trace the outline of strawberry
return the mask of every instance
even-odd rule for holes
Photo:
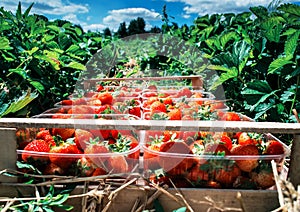
[[[92,175],[96,168],[96,165],[84,156],[82,156],[77,162],[78,174],[81,176],[92,176]]]
[[[76,144],[79,149],[84,150],[86,148],[86,144],[91,140],[89,139],[93,139],[94,137],[94,135],[90,132],[86,130],[78,129],[76,129],[74,134],[75,140],[74,140]]]
[[[128,172],[129,166],[128,168],[128,164],[124,156],[122,155],[116,155],[118,156],[113,156],[108,158],[107,163],[107,168],[109,173],[124,173]]]
[[[29,128],[25,128],[23,129],[17,129],[16,133],[16,137],[18,142],[28,141],[29,142],[34,136],[32,134],[30,129]]]
[[[103,163],[109,158],[107,155],[105,156],[102,155],[105,154],[109,153],[109,151],[107,147],[102,143],[99,143],[99,139],[93,139],[95,140],[91,140],[84,150],[84,155],[85,153],[88,160],[93,162],[96,166],[103,166]]]
[[[225,145],[228,149],[229,150],[233,149],[232,148],[232,141],[230,137],[226,135],[222,135],[220,139],[220,142],[224,143]]]
[[[285,151],[283,145],[283,144],[278,141],[274,140],[269,140],[267,143],[267,148],[266,146],[265,154],[270,155],[281,155],[285,153]]]
[[[167,113],[167,114],[169,118],[169,120],[181,120],[182,116],[182,113],[180,109],[172,109],[171,111]]]
[[[215,180],[222,184],[224,184],[226,186],[230,186],[234,183],[237,178],[237,177],[241,175],[241,171],[239,167],[236,165],[231,165],[233,166],[229,166],[224,169],[217,169],[215,175]]]
[[[167,155],[169,154],[165,154],[163,155],[159,155],[159,156],[158,160],[161,167],[170,174],[173,175],[178,175],[183,174],[197,163],[196,159],[195,159],[191,157],[181,156],[179,155],[174,157],[174,155],[172,156]],[[178,141],[169,141],[171,142],[166,142],[161,144],[160,148],[160,152],[171,153],[182,154],[184,155],[189,154],[193,154],[189,147],[186,143]]]
[[[48,144],[51,148],[51,146],[55,146],[56,145],[54,140],[49,130],[44,129],[42,130],[38,132],[37,131],[36,138],[37,139],[45,140]]]
[[[50,151],[50,147],[48,143],[45,141],[40,139],[36,139],[27,144],[24,149],[25,152],[22,153],[22,160],[29,163],[34,162],[42,163],[43,164],[48,162],[49,160],[49,159],[48,155],[44,155],[40,154],[40,155],[37,153],[47,153]],[[36,154],[27,152],[27,151],[34,152],[36,152]]]
[[[53,163],[49,163],[49,165],[48,163],[42,173],[45,175],[61,175],[65,174],[65,171],[60,167]]]
[[[75,130],[75,129],[68,128],[70,129],[64,128],[53,128],[51,131],[52,135],[56,136],[59,135],[62,139],[62,140],[66,141],[69,138],[73,137]]]
[[[167,111],[165,104],[159,101],[156,101],[152,103],[150,107],[151,112],[152,114],[155,113],[159,113],[161,112],[166,113]]]
[[[73,105],[73,101],[69,99],[65,99],[67,100],[62,100],[61,104],[64,105],[69,105],[67,106],[72,105]]]
[[[242,132],[243,133],[239,133],[238,138],[238,144],[243,145],[252,144],[256,145],[260,143],[261,143],[261,135],[256,133],[252,133]]]
[[[263,169],[258,172],[251,172],[250,174],[251,178],[256,184],[258,188],[265,189],[269,188],[275,185],[275,181],[273,173],[271,169]]]
[[[226,121],[241,121],[241,119],[239,115],[235,112],[226,112],[221,116],[221,120]]]
[[[86,105],[76,105],[74,106],[70,109],[68,110],[68,114],[95,114],[95,110],[90,106]]]
[[[103,90],[104,90],[104,86],[102,84],[98,84],[96,88],[96,91],[99,92]]]
[[[216,143],[208,143],[210,144],[206,144],[205,147],[204,153],[207,154],[212,154],[216,155],[220,154],[229,155],[232,153],[230,151],[225,144],[219,143],[220,144]]]
[[[103,140],[108,140],[110,138],[114,138],[115,140],[118,136],[119,132],[116,130],[90,130],[91,133],[96,137],[98,137],[102,139]]]
[[[80,98],[73,100],[72,104],[73,102],[73,105],[86,105],[87,103],[85,99],[83,98]]]
[[[224,102],[218,101],[211,101],[209,105],[210,106],[210,110],[213,111],[220,110],[226,108],[226,104],[225,106]]]
[[[101,101],[102,105],[108,104],[111,105],[113,100],[113,97],[111,93],[107,92],[101,92],[96,94],[91,98],[93,98],[97,99]]]
[[[129,108],[128,113],[135,116],[140,117],[141,117],[141,111],[140,107],[136,106],[135,107]]]
[[[101,167],[97,167],[92,174],[92,176],[96,176],[105,175],[109,173],[105,170],[105,169]]]
[[[178,139],[180,134],[179,132],[175,131],[164,131],[163,134],[163,138],[162,142],[167,142],[171,140],[174,141],[174,139]]]
[[[249,172],[251,171],[258,166],[259,151],[257,146],[252,144],[249,144],[245,145],[238,145],[234,146],[231,150],[231,153],[234,155],[243,156],[243,158],[239,159],[236,160],[236,163],[242,171]],[[249,156],[249,158],[244,158],[244,156]]]
[[[196,164],[197,165],[192,168],[192,169],[188,171],[187,178],[188,179],[193,182],[197,182],[199,183],[201,181],[205,181],[209,180],[209,176],[208,172],[205,171],[201,169],[201,167],[200,163]]]
[[[184,97],[184,96],[188,98],[189,98],[193,95],[191,91],[190,89],[189,91],[189,89],[185,87],[181,89],[176,96],[177,98],[180,97]]]
[[[78,157],[75,155],[81,153],[81,151],[79,150],[74,142],[70,140],[66,141],[61,140],[59,137],[55,137],[57,138],[56,144],[57,142],[57,146],[51,148],[49,157],[51,162],[64,169],[67,169],[74,163],[78,160]],[[61,154],[71,154],[67,156]]]

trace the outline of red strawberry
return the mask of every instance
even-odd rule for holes
[[[224,112],[226,113],[222,115],[221,120],[226,121],[241,121],[241,119],[239,115],[235,112]]]
[[[243,132],[238,134],[238,144],[242,145],[253,144],[255,145],[261,143],[261,138],[260,134],[255,133],[251,133]]]
[[[66,100],[62,100],[61,104],[64,105],[72,105],[73,103],[73,101],[68,99]]]
[[[271,169],[264,169],[257,172],[252,172],[250,173],[251,179],[255,182],[258,187],[258,188],[265,189],[272,187],[274,184],[275,186],[275,181],[273,173]]]
[[[267,144],[267,145],[266,149],[265,154],[270,155],[281,155],[285,153],[284,149],[283,144],[278,141],[274,140],[269,140]]]
[[[86,130],[78,129],[76,129],[74,134],[75,140],[75,142],[78,148],[83,150],[84,149],[86,148],[86,144],[91,140],[89,139],[93,139],[94,137],[94,135],[90,132]]]
[[[92,176],[92,175],[96,168],[96,165],[88,159],[87,158],[83,156],[84,157],[82,157],[78,160],[77,165],[80,177],[81,176]]]
[[[103,166],[103,164],[109,157],[106,155],[105,154],[109,153],[109,152],[108,148],[101,143],[99,143],[98,139],[97,139],[90,141],[90,142],[84,150],[84,154],[86,154],[86,158],[97,166]]]
[[[122,155],[116,155],[118,156],[109,157],[107,161],[107,168],[109,173],[124,173],[128,172],[129,166],[128,168],[128,164],[124,156]]]
[[[98,86],[97,84],[96,91],[99,92],[101,91],[104,90],[104,86],[100,84]]]
[[[76,144],[70,141],[65,142],[65,141],[60,140],[55,142],[59,143],[57,145],[57,146],[51,148],[49,157],[51,162],[64,169],[67,169],[74,163],[78,160],[78,156],[75,155],[81,153],[79,149],[77,148]],[[61,154],[71,154],[67,156]]]
[[[50,150],[49,144],[46,141],[38,139],[36,140],[34,140],[26,145],[24,149],[25,152],[22,153],[22,160],[26,162],[37,162],[46,163],[50,160],[49,159],[48,155],[41,155],[43,154],[38,155],[38,153],[48,153]],[[27,152],[27,151],[36,152],[37,154]]]
[[[230,151],[225,144],[219,143],[220,144],[214,143],[210,143],[206,145],[205,148],[204,152],[207,154],[216,154],[221,153],[225,155],[230,155],[231,153]]]
[[[192,169],[188,171],[187,178],[188,179],[193,182],[197,182],[199,183],[201,181],[205,181],[209,180],[209,176],[208,172],[205,171],[201,169],[200,163],[197,164],[197,165],[192,168]]]
[[[52,135],[56,136],[59,135],[62,139],[62,140],[66,141],[69,138],[73,137],[75,130],[76,129],[58,128],[53,128],[51,131]]]
[[[141,111],[140,107],[136,106],[131,108],[130,108],[128,112],[129,114],[139,117],[141,117]]]
[[[167,114],[169,118],[169,120],[181,120],[182,116],[182,113],[180,109],[172,109],[171,111],[167,113]]]
[[[163,138],[162,142],[174,141],[174,139],[178,139],[180,135],[180,133],[176,131],[164,131],[163,134]]]
[[[160,148],[160,152],[170,153],[174,153],[178,154],[177,156],[165,154],[160,154],[158,158],[160,166],[171,175],[177,175],[184,174],[185,172],[196,164],[197,164],[197,160],[191,157],[186,157],[187,154],[193,154],[189,147],[186,143],[182,142],[178,142],[170,141],[171,142],[166,142],[161,144]]]
[[[48,163],[43,171],[43,174],[46,175],[61,175],[65,174],[65,171],[60,167],[53,163],[49,163],[49,165]]]
[[[150,107],[151,113],[159,113],[161,112],[166,113],[167,111],[165,104],[159,101],[156,101],[152,103]]]
[[[108,104],[111,105],[113,100],[113,97],[111,93],[107,92],[102,92],[95,94],[93,97],[93,98],[98,99],[101,101],[102,105]]]
[[[92,176],[99,176],[108,174],[108,173],[105,169],[101,167],[97,167],[92,174]]]
[[[163,103],[166,105],[173,105],[173,101],[171,97],[168,97],[163,99]]]
[[[255,145],[249,144],[247,145],[237,145],[232,148],[231,153],[238,156],[238,155],[243,156],[243,158],[239,159],[236,160],[236,163],[242,171],[249,172],[251,171],[258,166],[258,162],[259,152],[258,147]],[[244,158],[244,155],[245,156],[249,156],[249,158]]]
[[[226,135],[222,135],[220,139],[220,142],[224,143],[226,147],[230,150],[232,149],[232,141],[230,137]]]
[[[215,176],[215,180],[227,186],[231,186],[235,181],[237,178],[237,177],[241,175],[241,171],[239,167],[235,165],[227,167],[224,169],[217,169],[216,172]]]
[[[74,106],[70,109],[68,110],[68,114],[95,114],[95,110],[90,106],[86,105],[76,105]]]
[[[85,99],[83,98],[79,98],[74,100],[73,101],[73,105],[86,105],[87,103]]]
[[[187,96],[185,97],[189,98],[193,95],[191,91],[190,89],[189,91],[189,89],[185,87],[181,89],[176,96],[176,97],[180,97]]]

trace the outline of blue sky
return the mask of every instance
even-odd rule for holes
[[[173,16],[172,20],[180,25],[184,24],[191,25],[196,17],[208,14],[219,13],[238,12],[247,11],[249,7],[258,5],[267,6],[270,2],[270,0],[21,0],[22,6],[24,11],[33,1],[35,3],[32,9],[32,13],[43,14],[51,20],[60,19],[68,20],[76,24],[80,24],[85,30],[100,31],[107,27],[114,31],[117,30],[121,22],[126,22],[127,26],[131,20],[141,17],[145,20],[147,30],[154,26],[160,27],[162,23],[160,16],[162,12],[163,5],[167,5],[167,11],[168,15]],[[1,0],[0,7],[15,12],[17,7],[18,1],[16,0]],[[296,3],[299,4],[300,0],[286,0],[282,2]]]

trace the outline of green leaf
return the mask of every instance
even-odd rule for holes
[[[283,66],[290,64],[294,64],[294,62],[289,60],[292,58],[283,57],[282,58],[278,58],[271,62],[271,64],[269,66],[268,70],[268,74],[272,74],[278,71],[280,71],[281,68],[283,68]]]
[[[19,0],[18,6],[16,12],[16,18],[19,20],[23,19],[22,18],[21,4],[21,3]]]
[[[226,73],[222,73],[218,79],[214,82],[210,88],[210,89],[214,90],[219,86],[221,85],[228,80],[234,78],[236,78],[238,75],[239,74],[237,69],[234,67],[233,67],[229,69],[228,68]]]
[[[300,17],[300,6],[296,4],[284,4],[280,5],[277,9],[280,11],[281,11],[295,15],[299,17]]]
[[[58,194],[57,196],[53,198],[50,204],[50,206],[59,205],[60,205],[66,201],[68,199],[69,195],[70,194],[65,194],[61,195],[63,194]]]
[[[254,111],[257,107],[258,105],[265,102],[269,97],[274,95],[277,91],[278,91],[280,90],[276,90],[268,94],[266,94],[262,96],[261,97],[257,102],[257,103],[253,105],[250,109],[250,111]]]
[[[23,79],[27,79],[28,77],[28,76],[25,70],[21,68],[16,68],[18,69],[9,69],[9,72],[18,74],[18,75],[22,76]]]
[[[173,210],[173,212],[186,212],[187,208],[186,207],[183,207]]]
[[[81,48],[77,45],[73,44],[66,50],[66,52],[70,52],[73,53],[80,49]]]
[[[27,52],[29,55],[33,55],[35,52],[39,50],[39,48],[37,47],[33,47],[32,49],[27,51]]]
[[[20,110],[26,106],[32,101],[39,96],[35,93],[31,93],[29,88],[29,90],[20,97],[12,102],[9,106],[4,112],[0,114],[0,117],[4,116],[10,113],[14,113]]]
[[[164,210],[158,199],[155,199],[154,202],[154,207],[156,212],[164,212]]]
[[[236,32],[231,32],[221,35],[220,40],[221,45],[223,48],[224,49],[226,44],[231,40],[237,40],[239,38]]]
[[[300,31],[298,31],[293,34],[287,37],[287,39],[285,43],[284,50],[286,56],[290,58],[292,58],[296,49],[298,45],[298,41],[300,33]]]
[[[290,75],[292,76],[290,77],[295,77],[299,75],[300,73],[300,67],[297,67]]]
[[[269,104],[263,104],[256,108],[259,112],[255,114],[254,120],[256,120],[264,114],[274,106],[272,103],[267,103]]]
[[[9,40],[5,37],[0,37],[0,50],[9,50],[13,49],[10,45],[10,44]]]
[[[39,83],[41,82],[35,81],[29,81],[29,83],[43,95],[44,95],[45,88],[44,88],[43,84]]]
[[[80,63],[73,61],[72,62],[65,66],[66,67],[80,70],[85,71],[86,70],[86,66]]]
[[[32,7],[33,7],[34,3],[31,3],[30,5],[26,10],[23,15],[24,18],[27,18],[30,12]]]
[[[82,34],[82,30],[78,27],[76,27],[75,30],[78,36],[81,36]]]
[[[60,27],[59,27],[55,25],[48,25],[47,28],[52,30],[56,32],[56,33],[60,33],[61,31]]]
[[[249,8],[251,12],[259,18],[265,19],[264,18],[268,17],[268,12],[266,8],[262,6],[257,6],[259,7],[251,7]]]
[[[241,91],[241,93],[244,97],[245,98],[247,103],[251,106],[249,108],[252,112],[253,108],[253,105],[255,105],[259,102],[263,100],[262,97],[271,93],[272,92],[272,88],[269,85],[267,81],[258,80],[254,80],[254,81],[248,83],[246,87]]]

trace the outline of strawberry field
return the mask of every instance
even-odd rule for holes
[[[290,155],[296,129],[286,124],[287,133],[277,123],[296,123],[299,118],[296,112],[300,110],[299,94],[300,72],[299,64],[300,8],[298,4],[273,4],[266,7],[251,7],[249,12],[234,14],[215,14],[198,17],[191,26],[178,27],[170,18],[163,7],[161,34],[153,35],[135,35],[122,39],[118,34],[107,36],[100,32],[86,32],[79,26],[63,20],[49,21],[45,16],[29,13],[34,4],[25,9],[20,5],[14,14],[0,7],[0,61],[2,72],[0,79],[0,108],[1,126],[10,128],[12,123],[17,123],[19,127],[16,131],[16,157],[10,161],[18,166],[14,171],[4,170],[2,174],[18,178],[18,183],[49,187],[46,197],[40,201],[22,202],[5,209],[28,210],[32,208],[51,211],[53,207],[70,210],[74,207],[63,204],[77,185],[86,186],[87,182],[102,188],[104,194],[109,189],[108,204],[101,208],[108,212],[114,198],[110,186],[117,188],[116,192],[132,184],[140,185],[138,181],[165,194],[164,186],[176,188],[273,191],[278,184],[277,174],[286,176],[289,165],[286,160]],[[254,126],[255,122],[269,122],[275,124],[264,128],[276,131],[275,135]],[[163,211],[155,198],[144,206],[154,205],[157,211]],[[177,211],[193,211],[183,197],[184,206]],[[16,118],[29,118],[31,124],[18,123]],[[69,185],[58,191],[52,185],[56,184]],[[192,76],[201,79],[196,86]],[[162,80],[146,80],[158,77]],[[177,199],[168,193],[172,200]],[[254,127],[251,132],[248,126]],[[293,165],[292,172],[296,170]]]

